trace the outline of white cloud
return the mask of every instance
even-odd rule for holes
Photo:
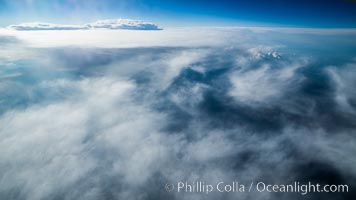
[[[6,109],[0,116],[0,156],[0,199],[67,199],[90,200],[110,198],[117,199],[168,199],[221,199],[220,194],[202,195],[198,194],[166,193],[162,190],[166,182],[203,180],[207,183],[219,181],[237,181],[246,182],[263,179],[273,182],[294,181],[299,178],[297,172],[310,173],[301,165],[313,161],[335,166],[340,174],[355,174],[352,157],[356,153],[354,134],[335,130],[331,134],[321,129],[313,128],[321,126],[319,120],[325,116],[332,108],[324,109],[325,103],[321,106],[325,112],[321,115],[308,107],[312,103],[316,105],[318,100],[298,90],[289,97],[289,90],[304,87],[313,88],[313,85],[301,84],[305,77],[298,70],[306,65],[303,58],[280,53],[278,44],[256,44],[254,31],[244,34],[246,30],[226,28],[183,28],[144,32],[129,30],[83,30],[23,32],[6,30],[5,34],[15,36],[23,42],[0,49],[0,61],[14,64],[0,68],[0,105],[5,105]],[[353,63],[346,71],[335,70],[330,72],[335,83],[337,94],[348,100],[356,95],[353,91],[355,72]],[[241,199],[265,199],[265,194],[248,193],[240,194],[226,195],[223,199],[236,199],[236,195]],[[182,120],[187,123],[180,131],[170,132],[167,127]],[[293,108],[297,110],[299,106],[311,113],[289,113]],[[289,102],[270,113],[270,105],[281,104]],[[333,92],[322,100],[327,101],[333,98]],[[277,130],[269,128],[269,124],[278,124]],[[147,48],[124,48],[120,47],[151,47]],[[62,47],[75,45],[81,48]],[[56,47],[52,48],[31,48],[27,47]],[[351,101],[348,108],[353,110]],[[228,95],[232,96],[236,101],[232,101]],[[317,117],[309,119],[313,113]],[[136,77],[144,79],[141,83]],[[4,38],[5,43],[11,40]],[[316,77],[306,77],[310,80]],[[105,49],[111,47],[119,49]],[[263,127],[262,131],[256,129]]]
[[[231,45],[244,44],[249,41],[250,35],[246,34],[242,31],[237,30],[236,32],[227,32],[223,29],[209,28],[174,28],[172,29],[165,29],[161,31],[147,30],[143,35],[142,31],[134,30],[117,30],[101,29],[79,30],[72,30],[60,31],[56,30],[38,31],[16,31],[9,29],[0,30],[0,34],[14,36],[26,43],[26,46],[43,48],[44,47],[60,47],[71,46],[88,47],[111,48],[140,47],[153,47],[166,46],[173,47],[182,46],[186,47],[209,46],[217,46],[229,44]],[[232,42],[227,39],[231,37],[233,40]]]
[[[335,99],[336,101],[340,106],[343,110],[344,112],[351,113],[355,113],[354,109],[352,108],[352,104],[355,100],[356,94],[354,87],[356,83],[356,73],[355,66],[356,68],[356,63],[349,63],[345,66],[339,67],[331,67],[327,69],[328,75],[329,73],[334,83],[336,91]]]
[[[9,29],[25,31],[38,30],[77,30],[100,29],[116,29],[139,30],[158,30],[162,29],[160,28],[156,25],[152,23],[149,23],[138,20],[124,19],[109,19],[107,20],[100,20],[95,22],[82,25],[67,25],[48,23],[37,22],[27,23],[23,23],[15,25],[9,25],[8,27]]]
[[[144,22],[139,20],[123,19],[110,19],[106,20],[99,20],[95,22],[91,23],[85,25],[85,27],[92,28],[96,28],[115,29],[120,29],[139,30],[159,30],[162,28],[159,28],[156,24]]]
[[[134,20],[127,20],[131,23],[125,21],[121,22],[120,20],[106,20],[95,22],[90,24],[74,26],[60,25],[69,29],[75,29],[76,26],[79,30],[53,30],[31,31],[16,31],[12,29],[0,29],[0,35],[10,36],[15,37],[29,46],[42,48],[47,47],[59,47],[70,46],[89,47],[112,48],[135,47],[155,47],[160,46],[179,47],[205,47],[218,46],[232,48],[236,47],[246,49],[251,49],[251,54],[254,48],[265,56],[278,58],[282,56],[280,52],[270,51],[260,51],[271,45],[269,37],[277,41],[282,38],[279,34],[287,32],[293,34],[306,34],[304,33],[325,35],[334,34],[355,34],[355,30],[334,29],[330,30],[323,29],[312,31],[308,29],[290,29],[266,28],[261,31],[261,28],[251,27],[195,27],[173,28],[165,28],[164,30],[158,31],[147,29],[143,35],[142,31],[136,30],[139,27],[151,26],[151,23],[140,23]],[[131,27],[129,30],[115,29],[121,27]],[[49,24],[48,27],[56,27],[58,26]],[[98,28],[88,28],[91,26]],[[100,27],[110,27],[108,28],[99,28]]]
[[[76,93],[65,100],[45,106],[32,106],[25,110],[10,112],[0,117],[0,145],[8,147],[0,152],[0,169],[8,164],[17,165],[10,169],[2,170],[0,186],[3,190],[10,190],[22,186],[22,192],[26,193],[26,199],[32,200],[47,198],[55,192],[75,184],[90,173],[103,167],[107,169],[99,173],[108,173],[111,177],[120,176],[123,182],[135,185],[139,185],[146,181],[159,168],[157,165],[164,154],[159,152],[164,148],[159,131],[161,116],[140,105],[133,102],[132,96],[135,86],[132,82],[105,78],[87,79],[79,81],[56,80],[43,83],[50,90],[57,90],[62,87],[75,89]],[[108,157],[110,164],[100,154]],[[100,183],[95,181],[95,187],[100,187]],[[81,195],[85,197],[90,190]],[[98,178],[105,174],[98,174]]]
[[[87,27],[78,25],[66,25],[47,23],[37,22],[34,22],[30,23],[23,23],[15,25],[12,25],[8,26],[9,29],[20,30],[24,31],[29,30],[74,30],[87,29]]]
[[[262,64],[258,68],[254,69],[249,69],[253,67],[248,67],[241,69],[236,70],[235,72],[231,74],[230,79],[232,84],[232,88],[229,93],[232,97],[233,96],[237,101],[252,104],[257,104],[261,103],[265,104],[269,104],[271,99],[277,99],[281,97],[280,95],[286,94],[286,90],[292,90],[296,84],[302,80],[302,77],[298,76],[295,72],[299,67],[302,67],[302,63],[296,63],[292,65],[289,64],[288,67],[280,67],[274,66],[270,64]]]

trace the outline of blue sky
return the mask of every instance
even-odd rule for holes
[[[283,0],[271,0],[267,1],[255,0],[244,1],[240,0],[192,0],[188,1],[182,0],[104,0],[47,0],[0,0],[0,26],[16,23],[35,21],[40,21],[58,23],[81,23],[99,19],[114,18],[125,18],[140,19],[157,23],[166,26],[205,25],[232,25],[263,26],[283,26],[306,27],[356,27],[356,1],[352,0],[291,0],[287,1]]]

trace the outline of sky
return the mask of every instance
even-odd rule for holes
[[[269,26],[295,27],[352,28],[356,27],[356,19],[355,15],[356,5],[355,1],[351,0],[315,0],[311,1],[303,0],[292,0],[288,1],[280,0],[271,0],[267,1],[253,0],[246,1],[238,0],[212,0],[208,1],[200,0],[181,1],[175,0],[166,1],[158,0],[100,0],[102,1],[88,0],[85,1],[79,0],[0,0],[0,25],[5,26],[18,23],[36,21],[56,23],[67,23],[76,24],[93,21],[100,19],[117,18],[121,18],[138,19],[146,21],[150,21],[166,27],[177,26]]]

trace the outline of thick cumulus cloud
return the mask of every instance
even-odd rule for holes
[[[110,19],[106,20],[99,20],[95,22],[82,25],[67,25],[47,23],[36,22],[28,23],[24,23],[13,25],[8,26],[9,29],[24,31],[39,30],[77,30],[100,29],[115,29],[138,30],[162,30],[158,26],[152,23],[144,22],[139,20],[125,19]]]
[[[327,54],[333,47],[323,43],[312,47],[305,53],[305,45],[293,44],[295,40],[309,42],[313,35],[298,34],[230,29],[208,32],[199,28],[184,40],[171,31],[156,34],[166,34],[161,42],[153,36],[141,47],[126,48],[101,45],[96,41],[94,47],[82,46],[57,45],[41,46],[34,36],[8,32],[0,37],[1,50],[0,61],[0,199],[18,200],[59,199],[81,199],[85,200],[110,199],[305,199],[355,199],[356,175],[355,165],[356,95],[353,88],[356,82],[355,53],[349,43],[339,44],[344,57]],[[325,184],[349,184],[349,193],[315,193],[304,195],[297,193],[270,193],[266,192],[224,193],[214,192],[210,194],[166,192],[164,188],[166,183],[176,183],[180,181],[214,183],[237,181],[244,184],[260,181],[272,184],[289,184],[295,181]],[[186,45],[202,34],[207,36],[193,45]],[[335,39],[345,34],[334,34]],[[277,40],[282,34],[287,38]],[[354,36],[348,35],[352,44]]]

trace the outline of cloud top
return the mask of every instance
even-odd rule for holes
[[[139,20],[123,19],[110,19],[106,20],[99,20],[95,22],[91,23],[85,25],[85,27],[93,28],[97,28],[116,29],[120,29],[139,30],[162,30],[156,24],[145,22]]]
[[[15,25],[11,25],[7,27],[11,29],[26,31],[31,30],[78,30],[87,29],[87,27],[79,25],[66,25],[47,23],[37,22],[34,22],[30,23],[23,23]]]
[[[38,22],[27,23],[23,23],[15,25],[8,26],[9,29],[19,30],[23,31],[40,30],[76,30],[99,29],[115,29],[138,30],[162,30],[155,23],[144,22],[140,20],[124,19],[108,19],[106,20],[99,20],[94,22],[81,25],[68,25],[48,23]]]

